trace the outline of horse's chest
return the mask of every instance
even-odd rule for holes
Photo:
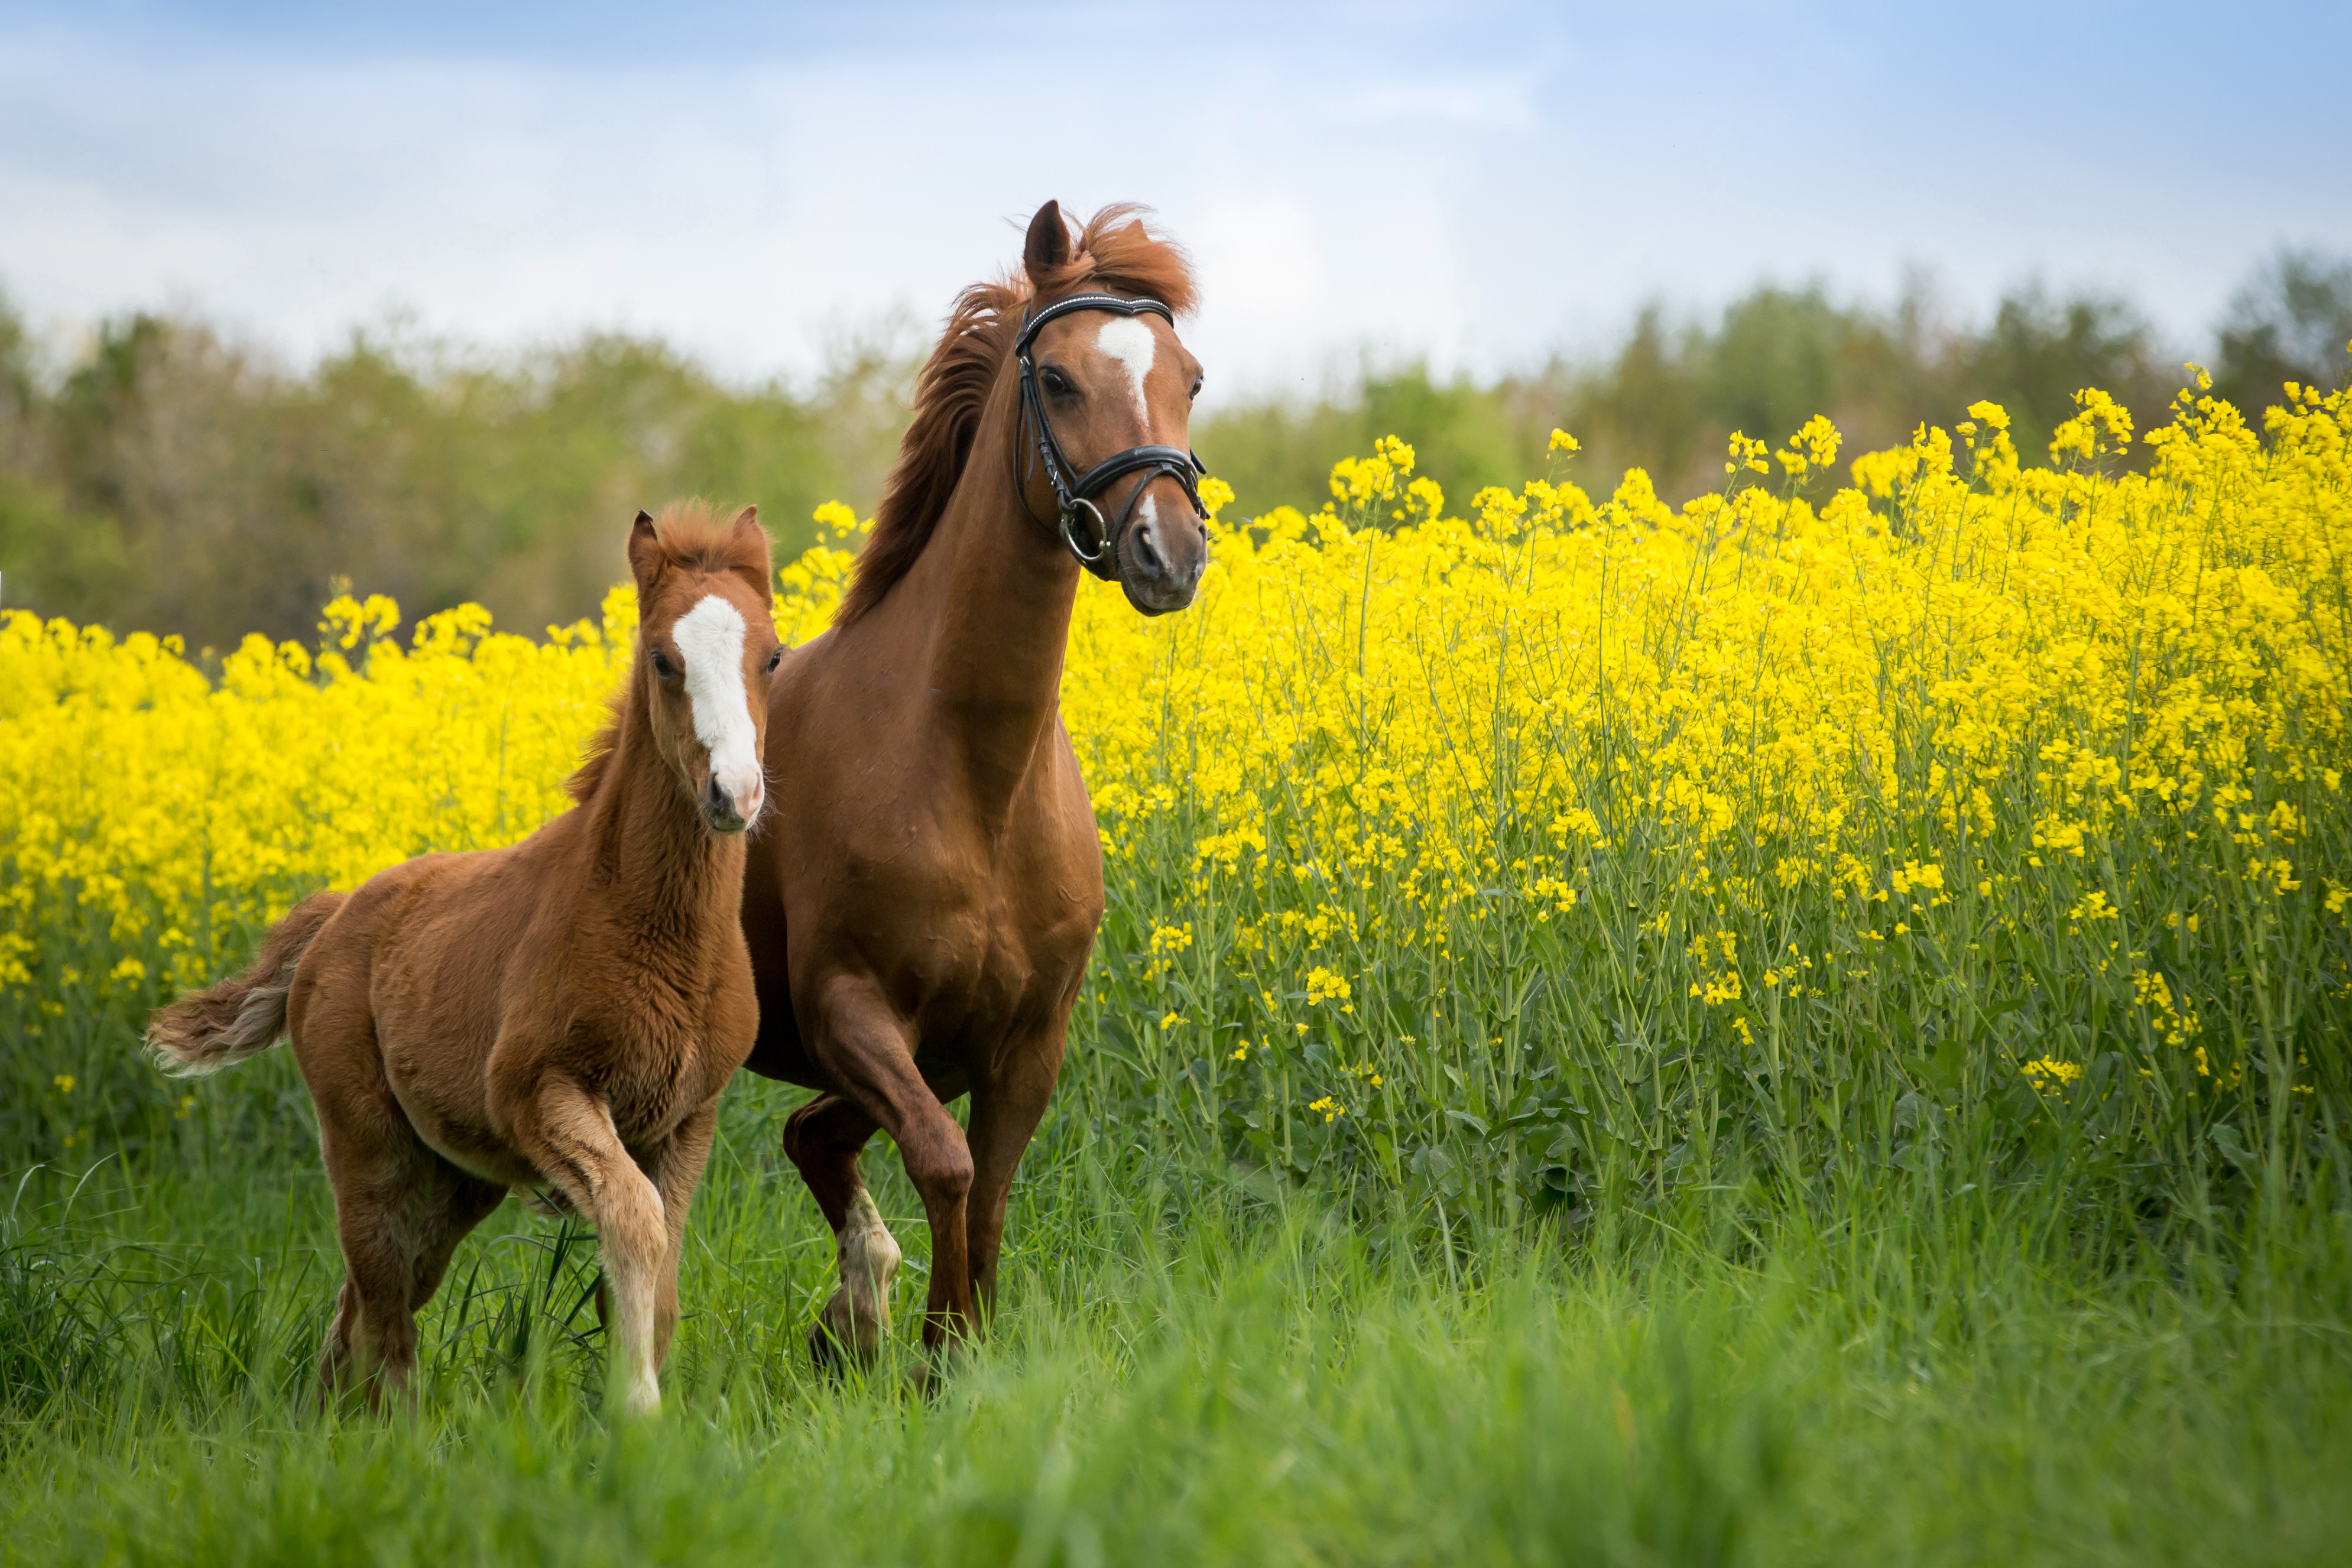
[[[902,982],[927,1036],[988,1034],[1017,1030],[1048,1017],[1081,974],[1091,942],[1092,924],[1066,923],[1059,926],[1025,922],[999,910],[968,909],[938,923],[928,935],[908,946]]]

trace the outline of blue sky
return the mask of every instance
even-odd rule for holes
[[[2233,285],[2280,242],[2352,252],[2352,7],[2341,5],[614,5],[0,4],[0,289],[63,341],[109,312],[157,304],[197,309],[299,361],[369,322],[499,345],[606,326],[664,334],[733,376],[807,372],[838,337],[894,318],[920,333],[960,285],[1012,259],[1020,220],[1047,195],[1078,210],[1118,198],[1148,202],[1200,261],[1205,301],[1187,334],[1218,387],[1316,389],[1364,346],[1486,372],[1605,347],[1644,298],[1705,309],[1767,277],[1885,299],[1920,267],[1964,317],[2025,276],[2130,293],[2187,352],[2200,352]]]

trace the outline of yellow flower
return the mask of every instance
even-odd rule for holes
[[[2039,1090],[2054,1084],[2062,1088],[2082,1079],[2083,1069],[2074,1063],[2045,1056],[2023,1064],[2021,1071]]]
[[[1681,1030],[1721,1017],[1724,1044],[1753,1034],[1745,1002],[1769,994],[1777,1041],[1804,1051],[1852,997],[1923,996],[1931,962],[1959,984],[1991,985],[1995,946],[2032,940],[2158,1052],[2134,1067],[2218,1090],[2244,1068],[2210,1062],[2233,942],[2205,938],[2199,920],[2326,921],[2321,947],[2352,911],[2342,864],[2352,700],[2340,583],[2352,546],[2352,395],[2302,388],[2264,423],[2192,398],[2124,465],[2130,416],[2086,390],[2043,465],[2021,465],[2009,414],[1993,403],[1847,460],[1827,419],[1807,422],[1780,454],[1808,491],[1750,485],[1772,455],[1743,434],[1727,446],[1732,485],[1676,506],[1639,469],[1591,494],[1547,476],[1472,492],[1463,517],[1395,437],[1337,465],[1321,510],[1274,507],[1215,535],[1214,587],[1184,616],[1139,618],[1114,584],[1078,586],[1059,709],[1095,807],[1110,900],[1076,1029],[1124,1013],[1185,1028],[1168,994],[1265,1032],[1231,1050],[1242,1062],[1328,1003],[1332,1042],[1363,1034],[1355,1082],[1423,1082],[1486,1057],[1496,1034],[1546,1052],[1556,994],[1504,1023],[1520,977],[1574,980],[1572,952],[1638,953],[1628,979]],[[635,597],[622,589],[576,625],[520,637],[467,605],[404,626],[390,600],[337,593],[312,648],[253,638],[200,665],[169,641],[0,611],[0,992],[37,1052],[96,981],[157,990],[205,983],[301,889],[350,886],[416,852],[511,843],[569,805],[561,787],[631,655]],[[829,505],[817,544],[781,568],[772,604],[780,633],[802,643],[829,626],[867,524]],[[2023,1076],[2055,1093],[2087,1085],[2086,1067],[2043,1056]],[[1930,910],[1973,886],[1972,919],[1936,924]],[[1913,913],[1951,949],[1906,943]],[[1843,461],[1853,487],[1822,494]]]

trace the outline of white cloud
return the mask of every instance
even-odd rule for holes
[[[186,300],[299,356],[404,305],[429,329],[501,343],[602,326],[659,333],[736,376],[810,370],[839,325],[901,311],[934,322],[957,287],[1014,259],[1020,221],[1047,194],[1076,212],[1110,199],[1145,199],[1200,260],[1206,309],[1186,330],[1218,390],[1311,382],[1360,343],[1493,370],[1605,336],[1645,297],[1720,301],[1765,274],[1887,294],[1906,261],[1926,258],[1969,307],[2031,269],[2134,290],[2181,337],[2194,338],[2253,256],[2280,237],[2352,246],[2352,201],[2340,162],[2284,152],[2233,181],[2206,153],[2119,152],[2116,84],[2054,104],[2030,79],[2006,99],[1922,57],[1895,62],[1856,26],[1801,28],[1785,57],[1757,53],[1780,25],[1735,6],[1644,25],[1636,12],[1561,28],[1486,15],[1457,36],[1441,21],[1280,37],[1154,30],[1131,49],[1084,29],[1034,56],[1009,31],[959,51],[953,14],[931,15],[919,51],[875,36],[800,61],[348,57],[201,40],[163,50],[91,33],[0,34],[0,284],[37,318],[88,319],[134,306]]]

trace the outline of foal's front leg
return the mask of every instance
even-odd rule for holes
[[[671,1236],[661,1193],[623,1145],[604,1102],[568,1078],[551,1073],[542,1079],[511,1117],[513,1141],[541,1172],[557,1184],[595,1228],[610,1298],[607,1407],[628,1416],[652,1416],[659,1408],[657,1305]],[[708,1135],[699,1147],[707,1158]]]
[[[679,1313],[678,1277],[688,1210],[712,1149],[718,1103],[715,1098],[688,1116],[662,1148],[657,1158],[655,1182],[663,1208],[667,1242],[658,1276],[655,1306],[653,1358],[656,1369],[666,1364]]]

